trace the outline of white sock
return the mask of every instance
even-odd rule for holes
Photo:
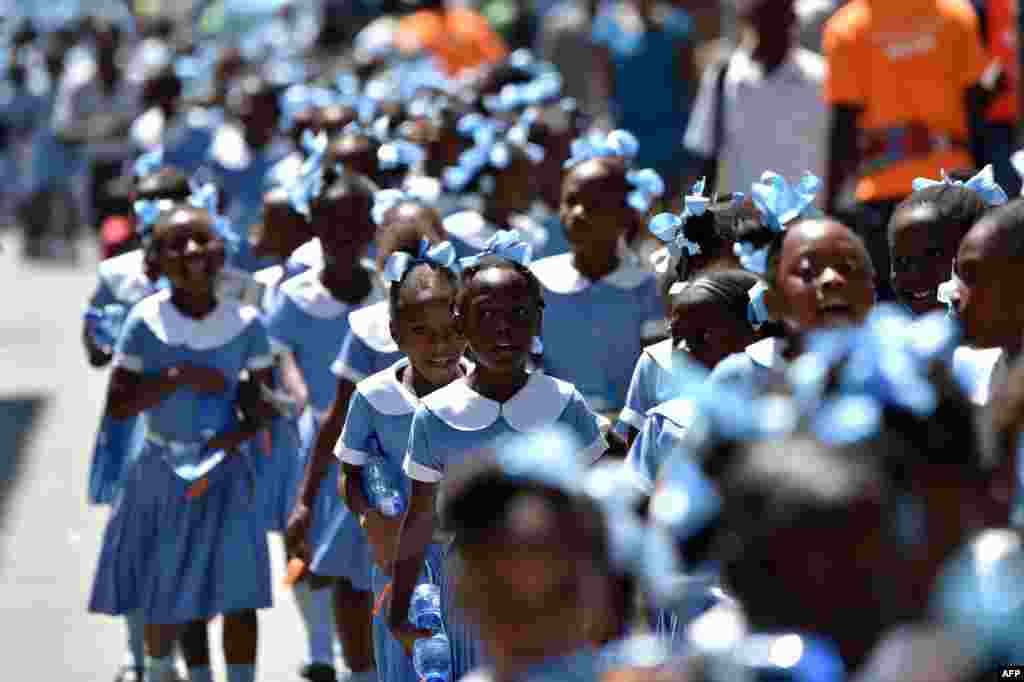
[[[228,682],[255,682],[255,664],[229,664],[226,666],[227,672],[227,678]]]
[[[173,656],[168,656],[160,658],[155,658],[147,656],[145,660],[145,667],[144,671],[143,682],[169,682],[173,679],[174,669],[174,660]]]
[[[213,677],[212,670],[209,665],[204,665],[202,666],[193,666],[188,668],[188,678],[189,682],[214,682]]]
[[[308,663],[321,663],[333,666],[335,633],[333,619],[333,591],[329,588],[311,590],[306,582],[299,582],[294,587],[294,593],[306,629],[308,642]]]
[[[124,616],[127,638],[127,650],[125,654],[124,664],[126,667],[141,668],[145,663],[144,632],[144,620],[140,610],[136,610]]]

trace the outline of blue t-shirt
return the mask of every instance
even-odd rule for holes
[[[405,473],[414,480],[429,483],[437,483],[445,478],[448,469],[501,437],[514,433],[530,433],[559,422],[571,429],[585,445],[581,455],[587,461],[595,461],[608,447],[598,425],[597,417],[573,385],[539,373],[533,373],[520,391],[503,404],[493,401],[473,391],[464,379],[460,379],[424,398],[413,419],[404,466]]]
[[[168,441],[198,442],[236,425],[235,406],[242,371],[267,369],[272,365],[268,335],[255,308],[241,306],[231,301],[220,302],[214,310],[201,320],[184,316],[170,301],[170,291],[163,291],[144,300],[133,309],[126,322],[113,361],[114,367],[145,375],[156,375],[166,368],[185,363],[218,369],[227,381],[227,387],[223,393],[211,396],[198,393],[188,386],[183,386],[146,411],[146,428]]]
[[[574,383],[593,408],[600,412],[620,410],[625,402],[635,364],[646,342],[664,331],[664,306],[654,274],[626,261],[615,271],[598,282],[590,282],[575,269],[571,252],[538,260],[531,267],[544,287],[545,305],[542,336],[544,346],[543,363],[546,374]]]

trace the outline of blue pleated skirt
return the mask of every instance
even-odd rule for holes
[[[107,505],[113,503],[129,462],[141,451],[144,434],[143,420],[139,416],[121,420],[104,415],[97,434],[88,480],[88,500],[91,505]]]
[[[348,580],[356,590],[368,591],[372,589],[371,571],[372,557],[367,537],[359,522],[358,517],[349,510],[337,492],[337,484],[340,474],[338,465],[335,461],[332,465],[333,475],[325,477],[325,487],[329,478],[333,483],[333,503],[327,511],[330,515],[326,527],[319,527],[318,521],[323,518],[321,510],[327,506],[318,502],[311,533],[315,538],[310,569],[316,575],[344,578]],[[320,499],[329,494],[321,488]]]
[[[380,613],[375,613],[373,619],[373,642],[379,682],[421,682],[414,669],[411,657],[407,656],[403,647],[391,634],[387,621],[387,613],[385,609]],[[439,585],[443,575],[443,550],[440,545],[430,544],[427,549],[424,568],[419,580],[420,584],[427,582]],[[374,564],[372,568],[372,580],[375,604],[377,603],[383,591],[392,579]]]
[[[264,464],[261,477],[262,497],[268,531],[284,532],[288,518],[293,508],[297,493],[298,486],[302,478],[305,459],[304,453],[308,450],[308,444],[302,442],[299,422],[276,416],[271,422],[270,429],[271,450]]]
[[[161,447],[145,440],[139,458],[130,464],[106,528],[88,610],[118,616],[139,608],[148,624],[181,624],[222,614],[271,607],[271,577],[264,515],[261,507],[258,481],[261,459],[249,446],[220,463],[215,481],[201,497],[187,498],[188,484],[176,475],[164,459]]]

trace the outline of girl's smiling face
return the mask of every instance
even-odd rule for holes
[[[560,219],[564,227],[566,236],[574,251],[585,249],[614,248],[618,241],[639,218],[627,202],[628,189],[624,174],[605,159],[592,159],[573,168],[566,177],[561,196]]]
[[[894,216],[890,228],[890,251],[892,267],[891,279],[893,288],[900,301],[918,315],[943,308],[936,295],[939,285],[948,280],[958,244],[957,230],[938,221],[938,211],[934,206],[924,204],[899,212]]]
[[[157,226],[154,238],[157,243],[157,253],[161,271],[171,283],[173,288],[196,294],[204,294],[212,291],[217,276],[224,264],[225,258],[223,243],[214,235],[209,216],[204,210],[182,208],[174,211],[164,222]]]
[[[398,294],[397,309],[392,310],[392,334],[400,350],[407,356],[414,371],[428,383],[435,386],[447,384],[457,376],[458,364],[466,349],[466,341],[460,334],[451,312],[456,290],[454,283],[442,272],[425,265],[419,265],[402,281],[402,289]]]
[[[754,334],[748,323],[740,320],[707,290],[691,285],[675,296],[669,315],[673,346],[678,348],[683,344],[689,355],[709,369],[713,369],[721,360],[731,354],[740,352],[754,340]]]
[[[789,228],[784,237],[775,277],[775,285],[783,318],[793,331],[801,332],[822,328],[857,324],[863,320],[875,302],[874,273],[870,258],[862,242],[846,226],[831,220],[802,221]]]
[[[525,275],[510,266],[505,267],[492,265],[481,268],[466,283],[460,306],[459,325],[475,355],[479,364],[490,370],[510,374],[523,371],[529,359],[533,338],[540,333],[542,314],[536,291],[532,290]]]

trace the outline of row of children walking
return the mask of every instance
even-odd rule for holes
[[[189,120],[216,121],[206,149],[188,137],[189,158],[210,158],[191,179],[169,161],[181,151],[166,143],[139,159],[134,174],[137,247],[102,263],[82,335],[92,365],[113,367],[89,485],[92,502],[112,505],[88,608],[125,619],[129,645],[120,680],[169,681],[179,647],[191,681],[212,680],[206,623],[222,615],[228,682],[255,680],[260,611],[272,606],[268,533],[285,536],[289,579],[307,629],[306,680],[336,680],[335,636],[353,680],[460,679],[470,673],[494,680],[591,679],[607,674],[724,680],[763,670],[837,681],[920,639],[892,626],[927,621],[929,638],[956,629],[963,653],[941,648],[943,669],[977,670],[1012,657],[1015,626],[995,607],[966,607],[968,590],[1014,597],[1020,548],[1009,522],[1019,401],[1008,376],[1024,332],[1024,301],[1013,285],[1024,215],[985,170],[967,180],[923,180],[890,223],[892,280],[903,307],[874,306],[876,273],[862,241],[844,225],[814,212],[817,178],[786,179],[769,171],[744,194],[706,197],[700,182],[677,203],[653,170],[633,167],[638,143],[628,131],[588,132],[584,115],[560,97],[561,75],[519,52],[467,90],[447,93],[424,65],[401,62],[362,83],[352,74],[276,92],[255,76],[240,79],[229,112]],[[414,595],[435,595],[443,637],[408,618]],[[999,416],[983,449],[970,400]],[[1003,581],[970,581],[990,557]],[[925,618],[932,599],[949,607]]]

